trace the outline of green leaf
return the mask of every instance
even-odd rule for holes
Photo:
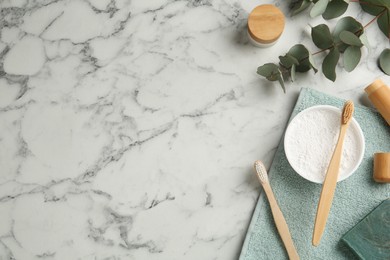
[[[291,68],[291,80],[294,81],[295,81],[296,67],[296,66],[294,63]]]
[[[299,1],[293,4],[292,8],[292,12],[291,15],[293,16],[303,11],[308,8],[311,4],[312,3],[308,0],[303,0]]]
[[[294,45],[288,52],[288,54],[294,57],[299,61],[299,65],[296,66],[296,71],[301,72],[305,72],[311,69],[309,58],[309,52],[305,46],[301,44],[296,44],[298,45]]]
[[[348,3],[343,0],[332,0],[327,6],[326,10],[325,11],[322,15],[324,19],[332,19],[340,16],[343,14],[344,14],[348,7]]]
[[[342,31],[339,36],[341,41],[345,43],[346,44],[360,47],[364,45],[362,43],[361,41],[354,33],[347,31]]]
[[[363,10],[368,13],[375,16],[377,15],[387,7],[387,9],[390,9],[390,2],[387,0],[367,0],[363,1],[360,1],[360,4]]]
[[[363,26],[357,21],[353,18],[348,16],[349,17],[344,17],[339,20],[336,25],[334,29],[333,34],[334,42],[336,43],[340,42],[340,33],[344,31],[348,31],[353,33],[357,35],[359,37],[364,31]],[[339,51],[342,52],[349,46],[343,43],[338,46]]]
[[[345,17],[344,17],[339,20],[336,25],[333,32],[333,38],[334,36],[335,40],[339,40],[339,36],[342,31],[349,31],[353,33],[356,33],[362,31],[363,34],[363,27],[360,22],[349,16]],[[360,32],[359,37],[361,34]]]
[[[268,77],[272,76],[272,75],[275,71],[279,69],[279,67],[275,64],[271,63],[267,63],[263,65],[259,67],[258,66],[257,73],[260,75],[264,77]]]
[[[318,48],[322,49],[326,49],[332,46],[333,44],[333,39],[330,32],[329,27],[325,24],[321,24],[314,27],[312,27],[311,33],[312,39],[314,43]]]
[[[280,84],[283,89],[284,93],[285,92],[285,88],[284,83],[282,76],[282,74],[277,65],[272,63],[267,63],[263,65],[259,67],[258,66],[257,73],[260,75],[266,77],[267,80],[272,81],[279,81]]]
[[[329,0],[320,0],[316,2],[310,12],[310,16],[313,17],[319,16],[320,15],[324,13],[326,9],[329,2]]]
[[[364,45],[365,46],[366,46],[369,51],[371,49],[366,33],[363,33],[359,38]]]
[[[310,65],[310,66],[314,71],[316,74],[318,71],[318,69],[317,69],[312,55],[309,53],[309,57],[308,58]]]
[[[274,71],[276,72],[271,73],[271,75],[265,78],[270,81],[274,81],[278,80],[278,76],[277,76],[279,72],[278,71]]]
[[[306,58],[308,53],[309,53],[307,49],[304,45],[301,44],[297,44],[290,48],[290,49],[287,54],[288,54],[294,57],[299,61],[301,59]]]
[[[390,49],[384,49],[380,55],[379,59],[379,63],[380,67],[383,71],[385,73],[388,75],[390,75]]]
[[[390,39],[390,9],[388,9],[385,13],[380,16],[377,20],[378,25],[380,29],[384,34],[386,37]],[[389,1],[390,3],[390,0]]]
[[[334,82],[336,78],[336,74],[335,70],[340,56],[340,53],[338,49],[337,48],[333,48],[328,54],[325,58],[322,65],[322,70],[325,77]]]
[[[282,77],[281,73],[280,72],[277,76],[277,78],[282,88],[284,93],[286,93],[286,91],[283,78]]]
[[[355,46],[349,46],[345,51],[343,55],[344,55],[344,67],[346,71],[350,72],[355,69],[359,62],[361,57],[361,51],[359,47]]]
[[[279,56],[279,58],[281,65],[282,65],[286,68],[290,68],[291,66],[295,64],[296,65],[300,64],[299,63],[299,62],[296,58],[289,54],[284,55],[286,56]]]

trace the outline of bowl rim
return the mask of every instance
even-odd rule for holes
[[[296,118],[300,118],[304,114],[313,110],[323,109],[325,110],[339,112],[341,117],[342,109],[335,106],[329,105],[316,105],[307,108],[301,111],[290,120],[286,129],[283,142],[285,154],[288,162],[295,172],[303,178],[311,182],[319,184],[323,184],[323,181],[318,181],[312,178],[308,178],[307,176],[303,176],[291,163],[289,157],[289,152],[286,148],[287,139],[289,131],[291,131],[291,125]],[[360,148],[361,146],[359,157],[355,165],[352,170],[351,170],[346,174],[340,178],[340,175],[337,182],[340,182],[346,179],[355,173],[362,161],[365,153],[365,140],[363,132],[359,124],[356,119],[352,116],[351,124],[353,124],[356,130],[359,137]]]

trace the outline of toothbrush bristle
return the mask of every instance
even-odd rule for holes
[[[354,111],[354,105],[352,101],[350,100],[345,103],[342,113],[342,123],[345,124],[351,119]]]
[[[254,163],[254,167],[256,171],[256,173],[259,179],[262,183],[267,182],[268,182],[268,177],[266,169],[264,165],[261,161],[260,162],[259,160]]]

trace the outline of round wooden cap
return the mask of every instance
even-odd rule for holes
[[[249,16],[248,21],[248,31],[251,37],[256,41],[260,43],[267,44],[275,42],[281,35],[283,31],[285,24],[285,19],[283,13],[276,6],[269,4],[264,5],[260,5],[253,9]]]
[[[390,182],[390,153],[376,153],[374,156],[374,172],[373,177],[376,182],[380,182],[383,183]]]
[[[367,95],[370,95],[371,94],[381,87],[385,85],[385,83],[380,79],[376,79],[375,81],[370,84],[370,85],[365,88],[365,93],[366,91]]]

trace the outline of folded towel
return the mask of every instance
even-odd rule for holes
[[[293,240],[301,259],[330,259],[334,260],[343,259],[357,259],[350,249],[341,241],[341,237],[382,201],[390,196],[390,185],[375,183],[372,178],[373,164],[373,153],[381,151],[390,151],[390,128],[379,113],[369,108],[361,106],[355,106],[354,118],[359,122],[365,136],[366,148],[363,160],[357,171],[349,178],[337,184],[335,195],[324,233],[319,247],[313,247],[311,243],[315,216],[322,186],[308,181],[299,176],[291,167],[286,158],[282,141],[279,145],[269,172],[271,185],[279,205],[288,223]],[[239,260],[289,259],[276,229],[269,206],[265,196],[261,194],[258,200],[245,240]],[[290,120],[298,113],[307,108],[316,105],[330,105],[342,108],[345,101],[314,90],[303,88],[291,116]]]

